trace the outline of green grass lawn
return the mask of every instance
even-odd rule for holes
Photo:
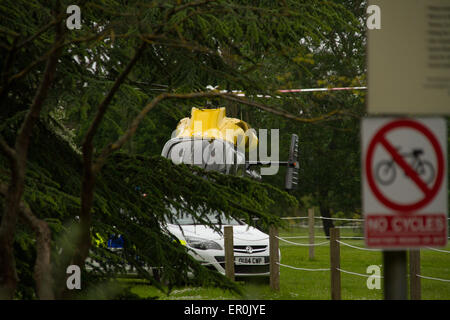
[[[157,296],[161,299],[255,299],[268,300],[272,299],[297,300],[323,300],[330,299],[330,271],[300,271],[280,266],[280,292],[273,292],[265,281],[242,281],[238,282],[243,291],[243,297],[217,288],[189,287],[177,287],[168,297],[149,285],[141,284],[134,284],[130,291],[144,298]],[[310,261],[308,247],[296,246],[280,241],[281,263],[292,266],[313,269],[330,268],[329,245],[315,246],[315,258]],[[380,265],[382,270],[382,252],[364,251],[341,245],[341,269],[361,274],[367,274],[366,270],[369,265]],[[348,300],[383,299],[383,282],[381,279],[381,289],[368,289],[366,284],[367,278],[355,275],[341,273],[341,291],[342,299]],[[443,253],[424,249],[426,250],[421,250],[421,275],[446,279],[450,279],[450,253]],[[450,282],[443,282],[425,279],[421,279],[422,293],[422,299],[437,299],[450,300]],[[280,231],[280,237],[301,235],[306,236],[307,229],[298,228]],[[341,229],[341,236],[361,236],[361,234],[351,229]],[[364,240],[357,240],[343,239],[341,240],[354,246],[364,247]],[[288,239],[293,242],[307,243],[308,239]],[[316,229],[316,235],[322,235],[321,229]],[[316,243],[327,240],[318,238]],[[450,244],[444,250],[450,251]]]

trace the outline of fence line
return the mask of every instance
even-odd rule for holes
[[[364,221],[364,219],[350,218],[336,218],[330,217],[316,216],[313,218],[317,219],[334,220],[339,221],[337,220],[348,221]],[[287,220],[308,219],[308,217],[281,217],[281,219]],[[252,218],[255,220],[259,220],[259,218]],[[450,220],[450,218],[447,218],[447,220]]]
[[[280,237],[276,237],[277,239],[293,245],[300,246],[304,246],[308,247],[313,246],[318,246],[326,244],[330,243],[328,242],[330,241],[325,241],[320,243],[308,244],[298,243],[289,241],[285,239]]]
[[[291,266],[290,265],[282,264],[278,262],[275,264],[285,267],[290,268],[295,270],[304,271],[330,271],[330,268],[316,269],[303,268]]]
[[[364,237],[352,236],[342,236],[339,238],[344,239],[357,240],[361,240],[365,239]]]
[[[282,237],[285,239],[309,239],[309,236],[284,236],[286,237]],[[315,236],[315,238],[326,238],[326,236]]]
[[[450,253],[450,251],[443,250],[430,247],[426,247],[426,249],[439,252],[446,253]]]
[[[314,220],[317,219],[343,221],[363,222],[365,219],[335,218],[319,216],[319,217],[314,216],[313,212],[308,211],[308,217],[283,217],[284,220],[289,219],[309,219],[308,223],[295,223],[294,226],[297,227],[309,228],[309,235],[301,236],[287,236],[285,237],[273,236],[273,241],[278,245],[278,241],[282,241],[295,246],[309,247],[310,251],[316,246],[328,244],[330,247],[330,268],[316,268],[316,269],[297,267],[280,263],[281,260],[273,261],[273,265],[278,266],[277,278],[279,282],[279,266],[300,271],[330,271],[331,289],[331,298],[334,300],[341,300],[341,274],[343,273],[359,277],[383,279],[384,275],[364,274],[350,271],[340,268],[340,249],[339,245],[343,245],[357,250],[377,252],[382,252],[382,249],[367,248],[353,245],[340,240],[343,239],[364,240],[363,236],[346,236],[340,237],[340,233],[339,229],[350,228],[359,229],[363,227],[361,223],[348,225],[331,227],[329,236],[316,236],[314,233],[314,228],[322,228],[323,226],[314,224]],[[410,266],[409,274],[405,275],[411,280],[411,299],[417,300],[420,299],[420,278],[450,283],[450,279],[445,279],[420,275],[420,260],[417,262],[410,261]],[[310,243],[300,243],[287,240],[288,239],[309,239]],[[426,247],[426,249],[443,253],[450,253],[450,251],[430,247]],[[314,243],[314,238],[330,239],[326,241],[318,243]],[[419,295],[415,295],[412,284],[416,284]],[[415,263],[419,263],[419,267],[411,268]]]
[[[361,228],[361,226],[359,225],[349,225],[345,226],[336,226],[334,227],[338,229],[353,228]]]
[[[340,229],[349,228],[361,228],[361,226],[359,225],[352,225],[348,226],[349,225],[345,226],[335,226],[334,228]],[[310,227],[307,225],[298,225],[295,227],[308,228]],[[318,228],[322,229],[324,227],[320,225],[314,225],[314,228]]]
[[[348,218],[336,218],[330,217],[316,216],[313,218],[318,219],[332,220],[341,221],[364,221],[364,219]],[[307,219],[310,217],[281,217],[281,219],[286,220],[296,220]],[[252,218],[255,219],[260,219],[258,218]]]
[[[313,269],[296,267],[284,264],[278,263],[277,262],[278,265],[292,269],[302,271],[329,271],[332,269],[328,268],[325,268]],[[336,269],[339,271],[347,274],[354,275],[369,278],[369,277],[376,278],[384,278],[383,276],[371,275],[367,275],[349,271],[339,268]]]
[[[330,217],[316,216],[313,218],[318,219],[322,219],[335,220],[352,221],[364,221],[364,219],[350,218],[336,218]],[[297,217],[293,216],[295,217],[281,217],[281,219],[285,219],[288,220],[293,219],[291,220],[300,219],[308,219],[308,217]],[[260,218],[252,218],[255,219],[255,220]],[[450,218],[447,218],[447,220],[450,220]]]
[[[339,240],[336,240],[337,242],[341,244],[355,249],[367,251],[383,251],[379,249],[373,249],[360,247],[351,245],[347,243],[343,242]]]
[[[337,218],[327,217],[319,216],[314,218],[319,219],[328,220],[345,221],[364,221],[364,219],[348,218]]]
[[[354,236],[342,236],[339,238],[344,239],[362,240],[364,239],[364,237]],[[284,239],[309,239],[309,236],[285,236]],[[328,239],[330,237],[324,236],[314,236],[314,238],[324,239]]]
[[[383,276],[371,275],[367,275],[358,273],[345,270],[341,269],[342,268],[337,268],[337,270],[339,270],[341,272],[353,275],[355,275],[368,278],[370,277],[375,278],[383,278]]]
[[[439,281],[444,282],[450,282],[450,279],[445,279],[437,278],[426,276],[421,275],[417,274],[416,275],[417,277],[426,279]]]
[[[284,264],[278,263],[277,264],[279,265],[288,268],[301,271],[310,271],[314,272],[315,271],[329,271],[332,269],[328,268],[323,268],[313,269],[296,267]],[[355,275],[368,278],[370,277],[375,278],[384,278],[383,276],[369,275],[362,274],[345,270],[340,268],[337,268],[338,271],[348,274],[353,275]]]

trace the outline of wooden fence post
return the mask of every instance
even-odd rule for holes
[[[314,208],[310,208],[309,210],[308,208],[308,212],[309,232],[309,245],[310,243],[309,250],[309,259],[312,260],[314,259],[314,242],[315,236],[314,231],[315,233],[314,224],[315,226],[314,215]]]
[[[234,256],[233,235],[233,227],[231,226],[224,226],[224,238],[225,260],[225,275],[230,279],[233,281],[235,280],[234,261]]]
[[[279,291],[280,287],[280,278],[279,280],[280,275],[279,256],[279,247],[278,234],[278,230],[275,226],[270,226],[269,233],[269,245],[270,261],[269,265],[270,269],[270,286],[272,290]]]
[[[332,300],[341,300],[341,284],[340,263],[340,246],[339,242],[337,242],[340,238],[340,234],[339,229],[335,228],[330,228],[330,260],[331,282],[331,296]]]
[[[410,299],[413,300],[421,300],[421,282],[420,277],[416,276],[421,274],[420,273],[420,251],[419,249],[415,250],[411,249],[410,251],[409,249],[409,258],[410,286]]]

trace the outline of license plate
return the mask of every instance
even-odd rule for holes
[[[238,265],[260,265],[264,264],[264,260],[263,257],[235,257],[235,263]]]

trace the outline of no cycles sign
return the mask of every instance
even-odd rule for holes
[[[413,119],[374,118],[363,119],[362,128],[363,200],[363,210],[365,218],[365,233],[366,245],[370,247],[387,248],[407,248],[429,246],[445,246],[447,241],[447,166],[446,162],[447,148],[447,133],[445,120],[435,118]]]

